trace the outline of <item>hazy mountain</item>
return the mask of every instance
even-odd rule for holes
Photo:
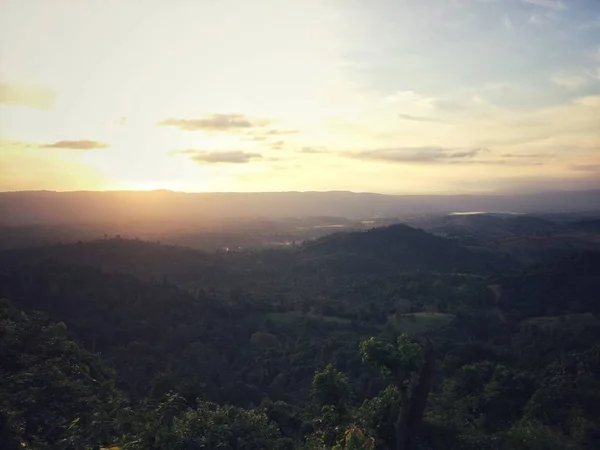
[[[572,212],[586,210],[600,210],[600,191],[572,191],[517,195],[384,195],[368,193],[330,192],[215,193],[185,193],[166,191],[56,192],[44,191],[0,192],[0,225],[47,224],[96,222],[136,221],[199,222],[216,218],[231,218],[248,217],[276,218],[310,216],[335,216],[351,218],[365,218],[381,216],[396,217],[413,214],[449,213],[455,211],[516,212]]]
[[[558,231],[560,226],[549,220],[529,215],[501,214],[481,213],[483,214],[454,214],[429,218],[416,222],[415,225],[433,233],[451,237],[470,238],[480,240],[491,240],[519,236],[534,236],[547,235]]]

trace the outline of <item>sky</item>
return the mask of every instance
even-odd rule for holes
[[[343,190],[400,194],[519,192],[600,188],[600,0],[304,0],[296,2],[281,0],[0,0],[0,190],[139,190],[166,189],[195,192],[230,191],[310,191]]]

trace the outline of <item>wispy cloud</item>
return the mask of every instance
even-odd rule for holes
[[[600,163],[593,163],[591,164],[573,164],[569,166],[570,169],[574,171],[581,172],[594,172],[592,173],[599,172],[600,174]]]
[[[588,81],[584,76],[573,74],[556,74],[550,77],[550,81],[559,86],[572,90],[578,89],[586,85]]]
[[[40,148],[70,149],[81,150],[89,150],[100,149],[109,147],[110,146],[106,143],[98,141],[85,139],[83,140],[63,140],[59,141],[49,144],[41,145]]]
[[[211,114],[213,115],[195,119],[169,118],[159,122],[158,126],[166,126],[175,127],[187,131],[227,131],[245,129],[269,125],[270,121],[266,119],[249,118],[242,114]]]
[[[263,159],[261,154],[235,150],[231,151],[210,151],[187,149],[189,150],[176,150],[169,153],[171,155],[187,155],[189,159],[197,163],[204,164],[216,164],[221,163],[238,164],[247,163],[259,159]]]
[[[322,146],[306,146],[302,148],[301,147],[300,153],[311,154],[320,154],[325,153],[327,152],[327,148]]]
[[[401,119],[409,121],[422,122],[430,122],[443,123],[444,121],[440,119],[433,117],[421,116],[401,113],[397,115]]]
[[[554,10],[563,10],[568,9],[566,5],[563,1],[559,0],[522,0],[526,3]]]
[[[271,144],[271,148],[275,150],[281,150],[284,146],[284,141],[276,141],[278,142],[274,142]]]
[[[513,160],[497,159],[487,159],[485,160],[477,160],[455,161],[448,161],[449,164],[474,165],[501,166],[543,166],[545,162],[539,161],[517,161]]]
[[[509,29],[507,30],[512,30],[513,28],[513,24],[511,19],[507,12],[505,13],[502,19],[502,22],[505,28]]]
[[[598,17],[594,19],[587,22],[582,23],[579,27],[580,30],[584,31],[597,28],[600,28],[600,16],[598,16]]]
[[[525,159],[534,158],[544,158],[551,157],[555,156],[553,154],[535,153],[505,153],[501,155],[501,157],[506,158],[521,158]]]
[[[242,140],[248,141],[252,141],[256,142],[265,141],[268,139],[268,136],[264,135],[251,135],[247,137],[242,138],[244,139]]]
[[[284,130],[276,129],[270,129],[272,130],[265,131],[264,134],[270,136],[277,135],[281,135],[294,134],[299,133],[299,130],[293,129]]]
[[[264,141],[270,138],[279,136],[295,134],[299,133],[299,130],[293,129],[273,129],[265,130],[255,129],[246,133],[247,137],[244,138],[244,140],[251,141]]]
[[[414,107],[429,108],[432,104],[435,99],[420,94],[414,91],[410,90],[403,91],[398,91],[383,98],[383,103],[399,104]]]
[[[386,148],[370,150],[355,153],[345,154],[345,156],[359,159],[389,162],[408,163],[436,163],[462,159],[467,159],[472,158],[481,153],[489,151],[487,148],[469,148],[465,149],[432,147],[400,147],[398,148]]]
[[[24,85],[4,83],[0,83],[0,104],[11,106],[24,106],[35,109],[41,109],[45,110],[52,109],[54,105],[56,94],[53,90],[47,87],[35,85]]]

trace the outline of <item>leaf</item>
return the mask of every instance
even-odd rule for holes
[[[75,418],[70,424],[68,428],[69,430],[75,426],[80,420],[79,416],[78,418]]]

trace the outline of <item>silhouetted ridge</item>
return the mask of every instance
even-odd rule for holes
[[[338,233],[306,244],[304,248],[305,252],[316,255],[336,255],[340,257],[349,257],[370,258],[389,265],[394,269],[401,268],[419,270],[427,270],[447,272],[470,272],[477,273],[488,272],[501,267],[506,267],[512,264],[509,260],[482,250],[475,250],[462,246],[455,242],[403,224],[399,224],[386,227],[376,228],[363,232]]]

